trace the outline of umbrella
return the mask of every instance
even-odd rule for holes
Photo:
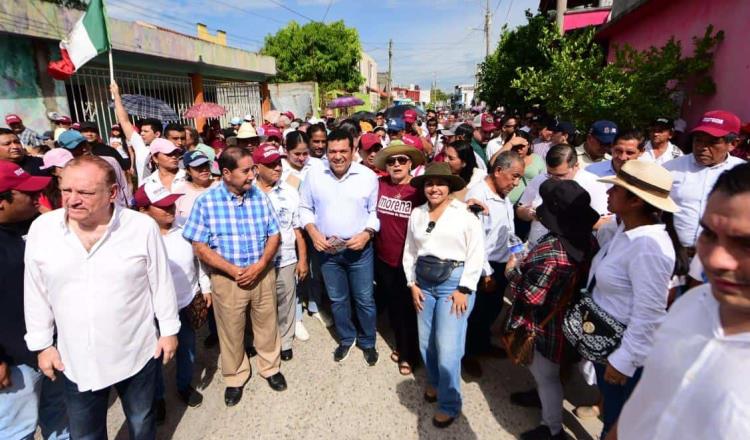
[[[227,112],[226,108],[222,107],[222,106],[215,103],[207,102],[203,102],[194,105],[186,111],[183,115],[186,118],[218,118],[225,115]]]
[[[341,97],[333,99],[327,106],[329,108],[343,108],[352,107],[365,104],[362,99],[352,96],[344,96],[346,97]]]
[[[421,109],[413,105],[398,105],[389,108],[385,110],[385,116],[387,119],[396,118],[403,118],[404,111],[411,109],[415,110],[419,116],[425,116],[426,113]]]
[[[137,116],[141,118],[155,118],[164,121],[177,121],[181,118],[167,103],[161,100],[141,95],[134,95],[126,94],[121,96],[123,105],[129,114]],[[114,103],[110,103],[110,107],[114,107]]]
[[[350,118],[356,121],[365,120],[374,120],[375,116],[375,113],[367,111],[357,111],[350,116]]]

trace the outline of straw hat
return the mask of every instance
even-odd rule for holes
[[[256,130],[251,123],[247,122],[243,122],[240,127],[235,138],[240,139],[247,139],[251,138],[258,137]]]
[[[597,180],[608,183],[620,186],[628,190],[649,204],[663,211],[673,213],[680,210],[670,196],[673,181],[671,173],[661,166],[653,162],[634,160],[629,160],[623,165],[617,175],[605,177]]]
[[[426,166],[424,174],[411,179],[410,185],[418,189],[422,190],[427,179],[437,177],[447,181],[451,192],[454,192],[462,189],[466,186],[466,182],[459,176],[452,174],[449,165],[443,162],[433,162]]]
[[[389,157],[396,155],[406,155],[410,157],[413,167],[417,167],[425,162],[425,157],[423,153],[415,147],[409,146],[398,140],[395,140],[391,142],[389,146],[380,150],[376,155],[374,159],[374,163],[377,168],[381,170],[386,170],[386,162]]]

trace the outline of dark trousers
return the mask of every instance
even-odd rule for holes
[[[129,438],[133,440],[150,440],[156,438],[156,427],[153,406],[156,382],[156,372],[159,360],[151,359],[140,371],[133,376],[113,385],[121,400],[129,431]],[[71,438],[78,440],[98,440],[107,438],[107,421],[108,399],[110,387],[101,390],[79,392],[76,384],[69,380],[63,373],[65,399],[67,405]]]
[[[608,383],[604,379],[604,374],[606,367],[604,364],[594,363],[597,380],[597,386],[601,393],[603,400],[603,412],[602,416],[603,426],[602,432],[600,438],[604,439],[609,431],[616,422],[626,402],[632,393],[640,378],[642,371],[642,367],[637,369],[632,377],[629,378],[624,385],[617,385]]]
[[[417,323],[416,312],[414,308],[411,291],[407,286],[403,266],[393,267],[376,257],[375,267],[378,290],[382,296],[382,306],[387,310],[391,327],[394,333],[395,341],[395,351],[399,353],[400,360],[407,362],[413,367],[420,357],[418,342]]]
[[[490,349],[491,343],[491,327],[500,314],[503,306],[503,295],[508,282],[504,275],[505,263],[489,262],[494,271],[492,276],[497,284],[497,289],[493,292],[483,292],[478,290],[475,294],[476,298],[475,306],[468,320],[468,324],[466,344],[466,356],[476,356],[485,353]]]

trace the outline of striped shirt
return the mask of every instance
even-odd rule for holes
[[[254,186],[241,197],[230,192],[223,183],[206,191],[196,200],[183,232],[183,236],[190,241],[205,243],[231,264],[242,267],[258,262],[262,256],[268,238],[281,232],[271,203],[266,195]]]

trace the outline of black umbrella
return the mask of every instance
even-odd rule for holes
[[[374,120],[375,116],[375,113],[367,111],[359,111],[354,113],[348,117],[356,121],[367,120]]]
[[[403,115],[406,110],[411,109],[415,110],[419,116],[425,116],[426,114],[423,110],[416,106],[407,104],[408,105],[399,105],[391,107],[385,110],[385,116],[387,119],[396,118],[403,118]]]

